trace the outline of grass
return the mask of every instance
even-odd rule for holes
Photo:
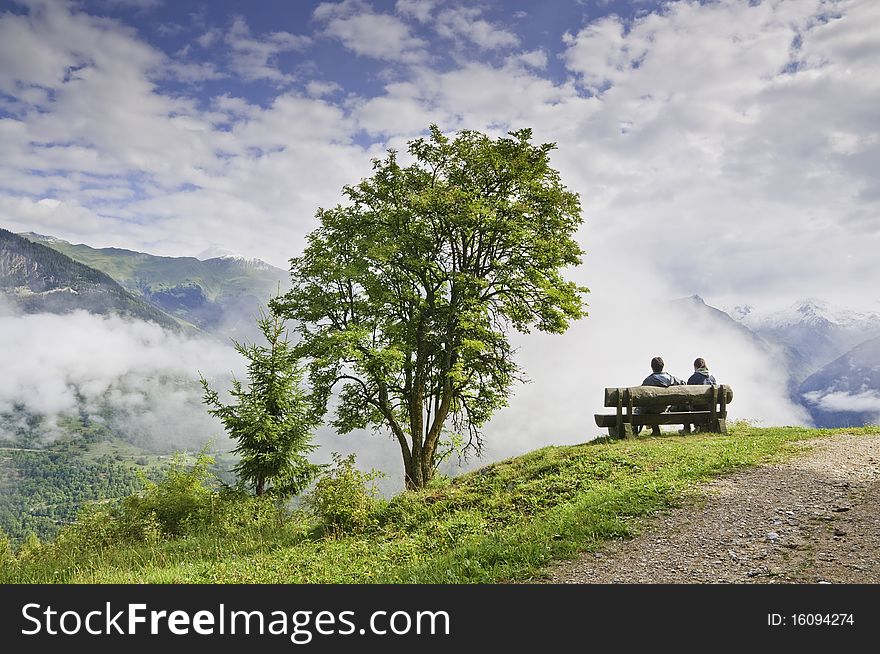
[[[402,493],[389,501],[376,501],[367,525],[356,533],[328,535],[307,514],[260,513],[257,519],[238,518],[226,525],[208,525],[177,538],[164,537],[87,546],[73,537],[44,545],[26,544],[0,566],[0,583],[332,583],[455,584],[498,583],[538,579],[549,562],[573,558],[612,539],[630,538],[638,529],[639,518],[678,504],[702,482],[744,467],[784,459],[805,451],[793,442],[840,433],[879,434],[880,427],[834,430],[792,428],[760,428],[738,423],[727,435],[666,436],[545,448],[451,479],[439,479],[423,491]]]

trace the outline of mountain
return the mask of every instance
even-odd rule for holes
[[[672,305],[690,321],[707,321],[711,324],[739,335],[758,350],[766,354],[768,360],[780,360],[784,362],[787,357],[787,352],[776,344],[769,341],[753,331],[724,311],[708,304],[698,294],[672,301]]]
[[[790,373],[795,380],[801,381],[864,341],[880,336],[880,314],[872,312],[858,312],[815,299],[803,299],[784,309],[763,315],[747,305],[735,307],[729,314],[759,336],[786,349]]]
[[[700,317],[708,319],[733,330],[750,340],[755,344],[762,348],[768,347],[768,343],[741,322],[736,320],[726,312],[722,310],[707,304],[701,296],[695,294],[691,296],[674,300],[673,305],[677,310],[693,317]]]
[[[840,427],[876,424],[880,421],[880,338],[875,338],[862,343],[809,376],[800,386],[799,393],[817,426],[824,427]]]
[[[81,309],[98,314],[117,314],[155,323],[176,331],[181,327],[174,319],[146,301],[130,293],[105,273],[75,260],[54,249],[32,241],[0,228],[0,295],[24,313],[49,313],[62,314]]]
[[[164,257],[118,248],[95,248],[82,244],[73,244],[57,238],[25,232],[21,236],[49,247],[110,276],[127,290],[175,317],[208,332],[241,340],[255,340],[260,336],[254,320],[271,297],[288,288],[288,273],[261,260],[226,253],[203,260],[192,257]]]

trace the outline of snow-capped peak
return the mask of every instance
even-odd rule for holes
[[[812,298],[803,298],[785,308],[767,313],[761,313],[748,305],[735,307],[729,314],[750,328],[777,329],[795,325],[805,325],[813,327],[828,325],[846,328],[857,327],[873,323],[880,325],[880,312],[858,311],[845,307],[835,305],[823,300]]]
[[[272,269],[272,266],[263,260],[256,258],[250,258],[223,248],[211,247],[198,254],[197,258],[203,261],[217,260],[230,261],[234,261],[245,267],[266,270]]]
[[[245,257],[233,251],[215,246],[213,246],[206,249],[199,254],[198,254],[196,258],[203,261],[216,258],[239,258],[244,259]]]
[[[752,313],[753,309],[751,305],[739,305],[734,307],[727,312],[732,318],[738,321],[745,322],[748,316]]]

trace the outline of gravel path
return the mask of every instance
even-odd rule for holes
[[[880,583],[880,436],[841,435],[798,443],[809,451],[783,463],[747,469],[713,481],[679,507],[655,515],[641,523],[639,535],[629,540],[612,542],[599,551],[587,553],[579,560],[564,562],[549,568],[546,583],[738,583]]]

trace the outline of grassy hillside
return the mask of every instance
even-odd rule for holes
[[[39,545],[32,539],[14,553],[8,551],[0,571],[0,582],[133,583],[494,583],[532,578],[551,560],[571,558],[610,539],[629,537],[637,527],[637,518],[677,503],[697,483],[742,467],[795,455],[793,441],[832,435],[835,431],[794,428],[757,428],[737,424],[728,435],[672,436],[544,448],[435,485],[425,491],[404,493],[386,502],[354,491],[365,481],[362,473],[340,467],[305,507],[318,506],[321,510],[280,511],[269,502],[222,493],[203,484],[204,474],[179,472],[121,510],[83,516],[80,524],[65,528],[54,543]],[[865,434],[880,432],[877,426],[847,431]]]

